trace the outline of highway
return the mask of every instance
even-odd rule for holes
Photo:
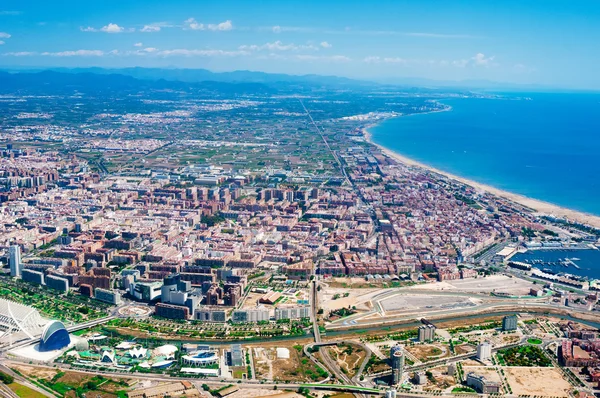
[[[317,320],[318,299],[317,295],[318,287],[317,277],[314,275],[311,286],[311,320],[313,324],[313,331],[315,344],[319,346],[322,342],[319,327]],[[351,385],[353,383],[348,376],[343,373],[340,368],[331,357],[328,350],[320,350],[319,353],[324,362],[325,368],[339,380]],[[305,346],[305,352],[309,351]]]
[[[337,163],[340,170],[345,179],[349,186],[353,186],[342,164],[337,155],[328,142],[325,137],[321,129],[317,125],[309,111],[304,104],[302,100],[298,98],[299,101],[310,120],[311,123],[315,128],[317,132],[326,146],[328,150],[334,158]]]

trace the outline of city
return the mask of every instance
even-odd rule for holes
[[[600,94],[599,62],[600,2],[547,0],[543,2],[296,0],[227,1],[3,0],[0,5],[0,398],[600,398]]]
[[[462,393],[572,396],[575,391],[596,392],[600,378],[596,279],[567,272],[555,272],[511,257],[543,248],[598,248],[599,229],[548,217],[515,202],[473,188],[447,176],[400,162],[369,141],[368,127],[380,120],[401,115],[445,110],[437,94],[412,97],[400,90],[378,95],[367,89],[363,93],[292,95],[281,98],[247,94],[241,100],[177,99],[151,102],[153,92],[129,102],[148,109],[135,115],[106,108],[105,113],[66,118],[54,104],[41,105],[35,97],[4,96],[5,113],[14,115],[4,128],[1,170],[2,229],[1,242],[7,267],[2,278],[2,370],[46,397],[98,390],[107,396],[228,395],[282,389],[313,395],[323,391],[412,396]],[[206,134],[188,138],[190,125],[206,126]],[[214,125],[219,124],[219,140],[209,139]],[[533,378],[544,379],[540,384],[525,382]],[[161,135],[168,124],[170,136]]]

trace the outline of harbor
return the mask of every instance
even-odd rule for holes
[[[600,279],[600,251],[589,248],[567,249],[552,248],[554,249],[537,249],[517,252],[511,257],[511,261],[527,264],[542,271],[547,274],[569,276],[574,276],[574,279],[585,278],[590,280],[595,279]]]

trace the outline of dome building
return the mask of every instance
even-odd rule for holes
[[[87,339],[82,338],[78,340],[75,347],[76,347],[76,351],[79,352],[88,351],[89,349],[89,343]]]
[[[55,320],[48,323],[43,330],[40,340],[39,351],[45,352],[59,350],[68,346],[71,342],[69,334],[65,327],[63,323]]]

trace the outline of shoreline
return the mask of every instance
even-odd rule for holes
[[[380,149],[382,153],[400,163],[408,166],[420,168],[459,182],[474,188],[511,201],[533,210],[536,215],[544,215],[559,218],[566,218],[571,221],[589,225],[600,229],[600,216],[595,215],[567,208],[541,200],[527,197],[523,195],[507,191],[447,172],[426,164],[407,157],[374,142],[372,135],[369,130],[385,120],[363,127],[361,131],[366,142]],[[450,111],[451,107],[447,109],[417,114],[418,115]],[[409,115],[403,115],[399,117],[416,115],[413,114]]]

